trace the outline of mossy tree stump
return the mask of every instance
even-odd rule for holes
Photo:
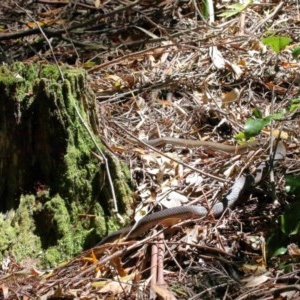
[[[129,179],[117,160],[107,154],[94,134],[98,131],[99,122],[97,118],[95,98],[86,81],[85,72],[79,69],[64,69],[60,71],[55,65],[26,65],[18,63],[8,67],[3,65],[0,69],[0,153],[1,157],[0,172],[0,229],[2,234],[0,238],[0,250],[2,256],[13,255],[19,260],[26,257],[36,258],[39,253],[39,261],[50,266],[71,257],[83,249],[93,245],[100,237],[115,229],[118,222],[114,214],[111,188],[107,179],[102,173],[107,171],[92,154],[97,148],[83,122],[90,128],[94,139],[104,152],[107,158],[118,202],[120,213],[129,212],[132,200],[128,183]]]

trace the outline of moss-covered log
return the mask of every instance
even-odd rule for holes
[[[2,256],[11,253],[19,259],[27,256],[36,257],[39,252],[42,261],[48,264],[54,264],[79,252],[82,248],[92,246],[99,238],[117,227],[117,219],[112,212],[114,208],[111,189],[105,169],[92,154],[101,148],[107,158],[121,214],[129,211],[132,201],[128,184],[129,180],[118,161],[106,153],[96,135],[99,124],[94,96],[89,87],[83,70],[65,68],[61,70],[52,65],[26,65],[19,63],[9,67],[3,65],[0,69],[0,153],[1,157],[0,172],[0,221],[0,249]]]

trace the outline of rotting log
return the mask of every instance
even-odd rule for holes
[[[1,212],[0,219],[0,249],[2,257],[12,253],[18,260],[30,257],[36,259],[39,252],[38,262],[48,265],[53,265],[72,256],[97,242],[100,237],[117,228],[118,221],[113,211],[114,207],[111,188],[107,178],[106,170],[92,154],[98,152],[100,146],[108,161],[119,209],[121,214],[129,213],[132,201],[129,180],[120,162],[106,152],[96,135],[99,125],[95,97],[88,85],[84,70],[64,67],[59,70],[57,66],[51,65],[29,64],[16,63],[11,66],[0,66],[0,75],[0,208]],[[90,134],[85,126],[90,127]]]

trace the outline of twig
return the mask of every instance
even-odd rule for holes
[[[280,2],[271,14],[270,14],[264,19],[260,22],[252,29],[251,28],[251,32],[254,32],[255,31],[260,27],[266,22],[270,19],[272,18],[280,11],[284,4],[284,1]]]
[[[151,247],[151,263],[150,267],[151,271],[151,279],[150,284],[151,286],[156,285],[157,281],[157,277],[158,261],[158,247],[157,242],[154,242]]]
[[[169,44],[167,45],[160,45],[143,50],[119,57],[111,61],[106,62],[96,66],[92,68],[88,71],[89,73],[94,72],[98,70],[108,66],[113,65],[131,57],[135,57],[140,55],[144,55],[150,52],[159,48],[167,48],[169,49],[170,47],[177,46],[176,44]]]
[[[59,66],[58,62],[54,53],[53,48],[50,41],[47,37],[45,33],[37,21],[32,17],[31,16],[27,11],[16,3],[16,6],[20,8],[21,10],[25,12],[28,17],[34,22],[43,36],[47,42],[49,46],[52,56],[59,71],[62,81],[64,81],[64,76],[62,71],[60,67]]]
[[[96,23],[100,20],[102,20],[122,12],[136,5],[140,2],[140,0],[136,0],[136,1],[130,3],[126,5],[116,9],[106,14],[101,15],[89,20],[85,22],[80,22],[77,24],[73,26],[69,26],[66,31],[71,31],[77,29],[83,28],[91,24],[95,24]],[[18,38],[28,36],[33,34],[37,34],[41,30],[38,28],[34,28],[32,29],[31,29],[20,32],[5,34],[0,34],[0,41],[3,40],[8,40],[14,38]],[[66,29],[62,29],[54,31],[55,30],[50,30],[46,27],[42,30],[49,36],[54,37],[61,37],[61,35],[65,33]],[[24,11],[23,7],[22,9],[17,3],[15,4],[19,7]]]
[[[70,4],[70,1],[68,0],[58,0],[60,1],[52,0],[36,0],[37,3],[45,4],[56,5],[62,5],[66,6]],[[82,3],[79,1],[75,1],[75,3],[73,5],[75,6],[87,8],[93,10],[99,10],[95,6]]]
[[[164,279],[164,273],[163,275],[164,265],[165,247],[164,238],[164,234],[162,233],[158,236],[157,241],[157,251],[158,249],[157,256],[157,280],[156,284],[159,285],[165,285],[166,283]]]
[[[150,236],[127,247],[126,249],[122,248],[121,250],[115,251],[110,255],[100,260],[95,264],[92,265],[78,273],[78,274],[69,280],[68,285],[72,284],[75,281],[79,278],[83,278],[84,275],[102,266],[113,259],[122,255],[126,252],[127,253],[143,245],[151,240],[155,237],[160,234],[164,231],[164,229],[157,231],[157,234]],[[98,253],[97,252],[96,248],[93,249],[94,253]],[[101,249],[104,246],[100,246]]]
[[[98,151],[101,155],[105,164],[107,174],[110,187],[114,204],[114,211],[118,216],[121,220],[122,219],[120,215],[118,213],[118,208],[115,191],[114,188],[113,183],[110,172],[107,158],[106,157],[96,141],[91,131],[83,119],[81,115],[75,102],[74,103],[75,110],[80,120],[87,131],[90,137]]]

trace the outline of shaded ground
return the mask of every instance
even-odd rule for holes
[[[296,1],[253,4],[244,11],[228,19],[221,19],[218,14],[227,10],[220,0],[215,8],[215,21],[209,25],[202,19],[205,14],[200,2],[175,1],[150,3],[138,1],[129,3],[113,1],[103,3],[96,9],[97,2],[78,2],[72,6],[62,2],[38,1],[29,7],[21,6],[12,11],[4,7],[2,11],[15,17],[5,22],[4,32],[0,37],[3,61],[10,62],[16,60],[54,62],[54,57],[61,62],[86,67],[91,85],[99,103],[99,135],[108,148],[120,159],[128,163],[136,190],[137,210],[143,212],[184,204],[188,201],[208,207],[228,191],[233,180],[243,172],[251,172],[269,153],[262,148],[243,155],[231,155],[206,149],[185,149],[167,146],[155,151],[138,141],[165,136],[215,141],[231,144],[236,144],[235,135],[243,131],[246,120],[255,114],[264,117],[283,111],[281,118],[272,124],[273,130],[281,130],[286,134],[287,156],[285,163],[276,169],[275,176],[266,178],[260,186],[248,192],[234,210],[228,212],[218,220],[211,217],[184,223],[165,233],[166,249],[164,260],[164,278],[167,284],[162,287],[150,286],[150,255],[148,242],[127,242],[120,245],[95,247],[47,275],[19,264],[3,269],[3,295],[44,295],[61,297],[74,296],[83,299],[103,298],[113,293],[116,298],[138,299],[150,297],[154,292],[164,299],[175,297],[179,299],[273,299],[277,297],[299,298],[298,233],[283,235],[279,219],[284,219],[290,206],[297,202],[298,194],[287,194],[285,174],[299,175],[299,152],[298,141],[299,123],[297,110],[291,112],[291,100],[299,98],[299,61],[293,59],[292,52],[299,42],[299,13]],[[278,55],[260,42],[267,33],[291,37],[293,42]],[[271,127],[268,123],[255,139],[267,144]],[[42,29],[28,22],[54,22]],[[200,171],[226,179],[222,182],[203,175]],[[23,32],[24,37],[16,39],[6,35]],[[299,219],[289,212],[289,217],[297,226]],[[272,235],[279,238],[267,242]],[[32,11],[32,20],[25,9]],[[49,46],[50,41],[54,51]]]

